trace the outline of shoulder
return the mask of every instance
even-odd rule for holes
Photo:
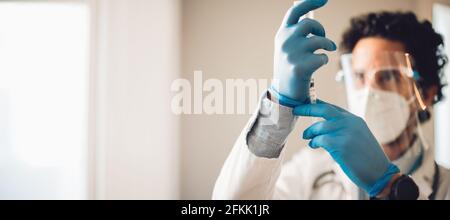
[[[440,179],[439,177],[441,183],[444,184],[444,183],[448,185],[449,187],[450,185],[450,169],[448,169],[442,166],[438,165],[439,169],[439,175]]]
[[[445,197],[440,198],[442,199],[450,199],[450,169],[448,169],[444,167],[439,165],[439,185],[438,196],[439,194]]]

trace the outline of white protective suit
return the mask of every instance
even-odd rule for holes
[[[238,138],[217,179],[213,193],[213,199],[234,200],[255,200],[284,199],[319,200],[323,199],[342,200],[368,199],[368,195],[357,188],[324,149],[315,150],[306,148],[295,155],[292,160],[284,164],[284,157],[283,148],[287,137],[292,131],[297,118],[292,115],[292,109],[282,106],[270,101],[264,96],[261,100],[258,109],[249,121]],[[432,147],[423,149],[422,160],[420,165],[411,175],[419,188],[420,194],[419,199],[450,199],[450,171],[437,165],[434,160],[434,151]],[[418,145],[423,146],[422,141],[416,141]]]

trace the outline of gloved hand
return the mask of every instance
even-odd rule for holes
[[[289,105],[289,102],[283,103],[284,99],[299,103],[305,103],[309,96],[310,79],[313,73],[319,68],[328,62],[328,57],[324,54],[315,54],[315,50],[323,49],[329,51],[334,51],[338,48],[335,43],[325,37],[325,31],[323,27],[319,22],[307,18],[300,20],[301,17],[309,12],[325,5],[328,0],[306,0],[301,3],[291,8],[287,13],[280,28],[277,33],[275,41],[274,72],[274,79],[270,91],[281,103],[292,108],[297,105]],[[308,36],[310,34],[315,36]]]
[[[309,146],[315,149],[321,147],[325,149],[340,166],[348,177],[358,186],[368,192],[371,197],[378,195],[386,186],[394,175],[399,173],[399,169],[390,162],[363,119],[356,116],[336,106],[320,101],[316,104],[308,104],[299,106],[294,109],[294,114],[298,116],[310,116],[323,118],[326,120],[314,124],[303,132],[303,139],[311,140]]]

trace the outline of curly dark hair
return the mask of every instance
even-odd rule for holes
[[[419,86],[425,91],[433,86],[437,86],[437,94],[434,100],[435,104],[443,99],[442,89],[446,86],[444,79],[444,68],[448,61],[447,56],[443,53],[444,47],[443,37],[440,34],[436,33],[429,21],[420,22],[414,13],[410,12],[379,12],[377,13],[370,13],[351,19],[351,27],[345,31],[341,45],[341,50],[345,53],[350,53],[361,39],[369,37],[380,37],[389,40],[400,42],[405,46],[406,52],[412,55],[415,60],[415,69],[419,72],[420,78],[418,82]],[[425,92],[423,95],[426,96]]]

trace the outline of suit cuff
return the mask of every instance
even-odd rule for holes
[[[280,105],[268,99],[267,92],[260,100],[258,115],[255,122],[247,136],[247,141],[249,149],[252,153],[259,157],[270,158],[278,158],[280,155],[286,142],[287,138],[294,128],[297,120],[297,117],[292,114],[293,108]]]

